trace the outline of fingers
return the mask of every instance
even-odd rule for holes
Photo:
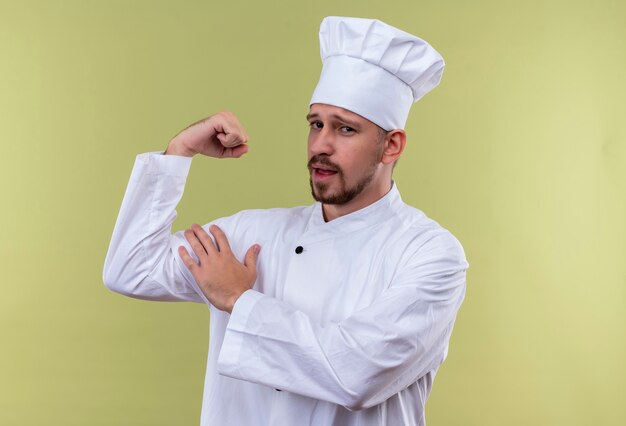
[[[249,146],[247,145],[241,145],[231,148],[225,148],[222,157],[225,158],[239,158],[245,154],[249,151]]]
[[[205,232],[203,228],[196,224],[193,224],[191,229],[185,230],[184,235],[191,246],[194,252],[198,257],[201,264],[207,261],[207,256],[218,252],[217,248],[209,235]]]
[[[191,230],[194,235],[199,241],[205,251],[209,255],[214,254],[220,250],[216,245],[211,237],[207,233],[204,228],[197,224],[192,224]]]
[[[230,148],[244,144],[248,141],[249,137],[247,133],[235,115],[229,112],[221,112],[210,118],[215,118],[215,125],[216,135],[221,144],[226,148]]]
[[[196,268],[198,268],[198,265],[190,255],[184,246],[179,246],[178,248],[178,252],[184,264],[190,271],[193,275],[195,272]]]
[[[247,139],[244,135],[237,133],[220,133],[216,135],[218,139],[224,147],[229,148],[235,147],[245,143]]]
[[[192,229],[187,229],[184,233],[185,238],[186,238],[194,252],[198,257],[201,263],[205,259],[208,253],[204,246],[200,241],[197,236]]]
[[[250,269],[250,270],[256,274],[256,266],[258,255],[260,251],[260,246],[257,244],[255,244],[249,248],[245,256],[244,261],[244,265]]]
[[[222,253],[228,255],[234,256],[231,249],[227,236],[217,225],[211,225],[209,229],[215,240],[212,239],[200,225],[193,224],[191,229],[185,230],[185,236],[194,251],[198,257],[201,265],[206,261],[208,256],[215,255]],[[248,249],[243,263],[246,267],[251,268],[256,274],[256,264],[260,250],[259,244],[255,244]],[[197,267],[198,265],[189,255],[184,246],[179,246],[179,253],[188,268]]]
[[[223,231],[219,227],[215,225],[211,225],[209,229],[211,233],[215,238],[218,250],[225,253],[231,253],[231,249],[227,238]]]

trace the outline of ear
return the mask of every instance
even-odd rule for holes
[[[385,146],[383,152],[382,158],[381,160],[383,164],[393,164],[401,155],[406,145],[406,134],[403,130],[399,129],[395,129],[388,132],[384,142]]]

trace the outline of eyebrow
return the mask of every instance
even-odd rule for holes
[[[354,127],[358,127],[358,123],[355,121],[347,119],[344,117],[340,115],[334,113],[329,115],[329,117],[334,119],[345,123],[350,125]],[[308,113],[306,117],[307,121],[311,121],[312,119],[316,119],[320,117],[318,113]]]

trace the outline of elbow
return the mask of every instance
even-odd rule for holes
[[[106,288],[113,292],[129,297],[133,297],[135,293],[133,290],[137,287],[131,284],[128,278],[105,266],[103,273],[103,282]]]
[[[142,265],[142,261],[139,250],[127,251],[118,250],[114,251],[110,249],[107,255],[103,266],[102,277],[104,285],[110,290],[121,295],[132,297],[137,294],[142,283],[148,274],[146,268]]]
[[[350,411],[359,411],[375,407],[415,382],[431,368],[408,358],[403,357],[386,365],[380,363],[367,365],[357,374],[350,374],[350,380],[341,380],[340,392],[336,393],[338,404]]]
[[[345,408],[350,411],[358,411],[366,409],[371,407],[377,404],[375,400],[372,396],[373,390],[367,389],[363,389],[350,391],[346,390],[343,391],[339,401],[336,402]]]
[[[344,397],[344,401],[340,404],[349,411],[360,411],[371,407],[376,405],[372,400],[372,399],[363,394],[349,394]]]
[[[347,404],[343,405],[347,410],[352,411],[359,411],[369,407],[366,405],[362,399],[354,398],[356,399],[350,399]]]
[[[106,288],[114,292],[119,293],[124,295],[128,295],[123,285],[120,284],[120,280],[113,276],[110,271],[105,268],[103,272],[103,282]]]

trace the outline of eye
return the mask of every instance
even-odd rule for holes
[[[343,126],[339,129],[344,133],[352,133],[356,131],[356,130],[348,126]]]
[[[320,121],[313,121],[309,123],[309,127],[312,129],[320,129],[324,126],[323,125]]]

